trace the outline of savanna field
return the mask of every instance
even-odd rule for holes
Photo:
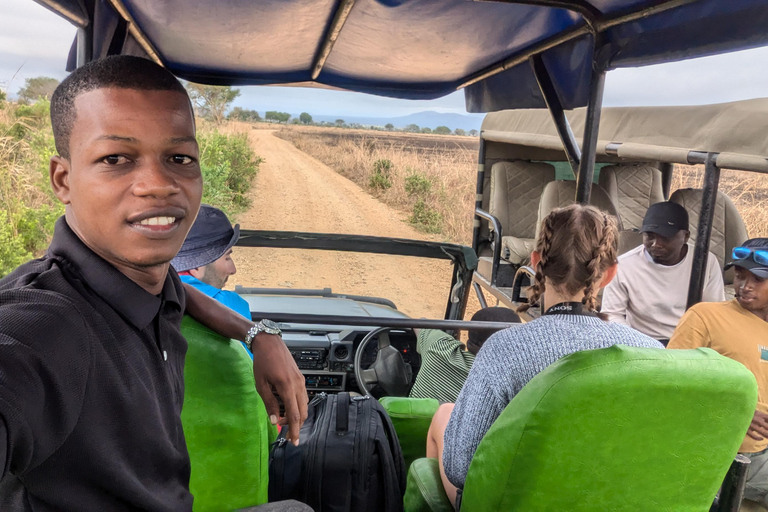
[[[469,245],[471,241],[472,212],[474,208],[476,179],[478,142],[476,138],[470,137],[380,132],[361,130],[286,126],[277,135],[290,141],[298,148],[328,165],[365,188],[385,202],[410,212],[410,221],[425,232],[436,233],[443,239]],[[768,210],[763,206],[768,198],[768,177],[757,173],[722,170],[719,190],[731,198],[742,216],[751,237],[768,236]],[[676,165],[671,193],[680,188],[698,188],[702,187],[703,167]]]
[[[471,243],[472,212],[474,204],[478,143],[477,137],[280,124],[230,122],[214,123],[200,119],[198,135],[201,151],[201,164],[205,185],[203,201],[223,209],[234,219],[250,207],[247,193],[254,182],[261,161],[257,148],[249,146],[247,133],[252,129],[273,129],[276,134],[354,182],[379,200],[406,213],[409,222],[431,238],[465,244]],[[50,102],[43,99],[23,106],[0,99],[0,277],[21,263],[44,252],[50,239],[55,219],[63,213],[63,207],[53,195],[48,182],[48,159],[55,151],[49,119]],[[768,178],[759,174],[724,170],[719,188],[733,200],[745,221],[750,236],[768,236],[768,211],[761,206],[768,197]],[[676,166],[672,189],[701,186],[704,169],[694,166]]]

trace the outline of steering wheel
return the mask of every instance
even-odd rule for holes
[[[383,327],[369,332],[361,341],[355,354],[354,365],[355,375],[359,389],[365,395],[370,395],[370,390],[377,385],[383,390],[386,396],[408,396],[411,386],[413,371],[411,365],[404,362],[402,355],[390,342],[389,335],[391,328]],[[363,355],[367,346],[377,336],[378,350],[375,362],[367,369],[362,369],[361,364]]]

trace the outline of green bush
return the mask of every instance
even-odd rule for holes
[[[198,134],[198,141],[201,149],[200,160],[204,184],[203,202],[222,209],[228,216],[232,216],[247,209],[251,205],[247,195],[262,159],[256,155],[250,147],[246,134],[225,135],[216,131]]]
[[[425,196],[430,192],[432,185],[431,180],[425,175],[417,171],[412,171],[405,179],[405,191],[411,196]]]
[[[409,218],[410,223],[413,224],[418,228],[428,233],[441,233],[443,220],[440,212],[434,208],[430,207],[424,200],[420,199],[414,204],[413,213]]]
[[[382,159],[374,161],[373,165],[373,171],[369,180],[369,188],[385,190],[391,188],[392,184],[391,179],[391,173],[393,166],[392,162],[387,159]]]

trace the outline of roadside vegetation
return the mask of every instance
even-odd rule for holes
[[[51,191],[48,174],[50,156],[56,154],[50,120],[50,95],[57,84],[41,77],[29,80],[20,91],[16,102],[9,102],[4,92],[0,89],[0,278],[28,259],[42,255],[49,244],[56,219],[64,213],[64,208]],[[198,120],[198,136],[204,185],[203,201],[222,209],[233,219],[250,206],[247,194],[262,160],[251,150],[246,132],[236,133],[220,125],[224,114],[199,100],[198,105],[206,117]]]
[[[356,130],[314,129],[288,126],[279,131],[277,135],[354,181],[384,202],[408,213],[408,220],[422,232],[438,234],[443,239],[464,244],[471,243],[472,219],[475,198],[477,145],[475,141],[451,143],[450,139],[425,136],[417,132],[415,126],[407,133],[379,134]],[[768,236],[768,210],[763,206],[768,199],[768,177],[759,174],[724,170],[719,188],[733,200],[744,220],[750,237]],[[675,170],[672,189],[702,187],[703,167],[678,165]]]

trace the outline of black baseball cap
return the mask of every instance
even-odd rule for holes
[[[732,261],[725,265],[724,271],[737,266],[748,270],[755,275],[761,278],[768,278],[768,266],[765,261],[765,254],[763,253],[756,255],[753,253],[748,256],[736,259],[732,253]],[[768,251],[768,238],[753,238],[746,241],[732,252],[737,253],[739,248],[749,248],[753,250]]]
[[[658,234],[666,238],[671,238],[681,230],[689,231],[689,215],[685,208],[679,204],[667,201],[656,203],[650,206],[647,211],[640,229],[640,233],[644,233],[649,232]]]

